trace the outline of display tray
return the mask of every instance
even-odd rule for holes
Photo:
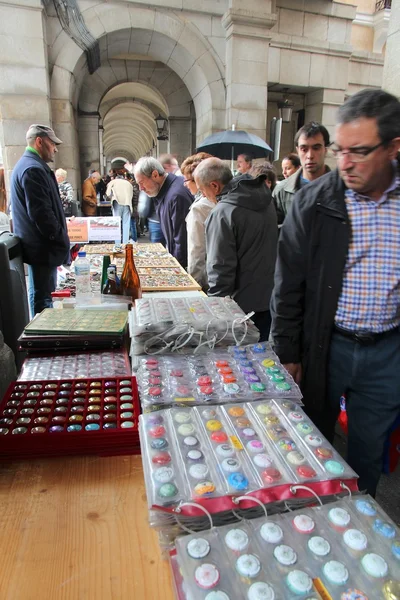
[[[106,243],[102,244],[88,244],[83,247],[83,251],[87,254],[98,254],[118,256],[123,256],[125,252],[125,244],[116,245],[112,243]],[[143,244],[133,243],[133,251],[134,255],[146,256],[150,257],[162,255],[161,256],[169,255],[167,250],[161,243],[147,243]]]
[[[104,378],[93,378],[74,380],[48,380],[24,382],[13,382],[9,387],[0,406],[0,459],[19,459],[70,454],[94,454],[98,455],[131,454],[140,452],[138,429],[139,406],[136,381],[134,377],[116,377],[111,376]]]
[[[112,336],[118,335],[122,335],[126,327],[128,316],[128,310],[106,312],[102,310],[91,309],[89,310],[81,309],[76,309],[72,311],[60,311],[49,308],[43,310],[40,314],[36,315],[29,324],[25,327],[24,332],[27,335],[84,335]]]
[[[18,380],[23,381],[41,380],[46,379],[52,380],[63,379],[77,379],[91,377],[106,377],[110,375],[131,377],[131,372],[130,361],[126,350],[114,350],[110,351],[84,352],[41,354],[38,356],[29,356],[24,362]]]
[[[19,350],[27,352],[49,351],[58,352],[67,350],[72,351],[93,350],[121,348],[125,345],[126,339],[124,334],[112,336],[84,335],[86,334],[74,335],[27,335],[23,333],[18,339],[19,345]]]
[[[144,267],[173,268],[181,268],[178,262],[175,258],[168,254],[158,256],[146,256],[136,255],[134,259],[135,265],[138,269]],[[125,260],[124,258],[117,258],[119,257],[113,259],[113,264],[116,264],[118,272],[122,272]]]
[[[136,267],[140,278],[141,286],[143,292],[156,291],[196,291],[201,290],[201,287],[182,267],[169,267],[165,268],[161,267]],[[117,272],[119,276],[122,274],[122,268],[117,268]]]

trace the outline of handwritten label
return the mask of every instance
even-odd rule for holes
[[[230,436],[230,440],[235,449],[240,451],[244,449],[242,444],[237,436]]]

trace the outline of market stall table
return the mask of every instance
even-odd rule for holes
[[[156,534],[148,527],[146,498],[140,456],[121,456],[108,458],[86,457],[17,462],[0,465],[0,514],[2,570],[0,581],[0,596],[2,600],[37,600],[47,598],[54,600],[130,600],[134,598],[145,600],[170,600],[174,598],[168,562],[162,560]]]

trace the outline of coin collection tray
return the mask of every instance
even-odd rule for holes
[[[10,385],[0,405],[0,459],[32,458],[42,456],[55,456],[67,454],[93,454],[106,455],[139,453],[138,421],[139,405],[136,381],[134,377],[123,377],[110,376],[101,378],[20,381],[14,382]]]
[[[29,356],[24,360],[18,381],[73,379],[100,377],[105,377],[111,373],[115,376],[123,376],[131,377],[131,371],[129,359],[126,351],[122,350],[115,350],[111,351],[86,352],[78,353],[63,353],[34,356]]]
[[[335,454],[331,445],[317,431],[318,446],[308,445],[298,432],[298,423],[291,420],[291,413],[305,417],[305,413],[291,400],[272,400],[250,403],[239,403],[223,406],[212,406],[189,408],[174,408],[141,415],[140,420],[140,435],[148,501],[151,507],[172,507],[183,501],[201,501],[211,513],[234,508],[232,496],[251,492],[265,504],[289,498],[291,484],[306,484],[321,494],[328,495],[342,491],[341,482],[356,490],[356,475],[340,457]],[[315,452],[324,449],[323,454],[329,455],[334,467],[320,460]]]
[[[392,535],[391,540],[399,538],[399,531],[390,520],[369,496],[357,496],[318,507],[303,509],[270,517],[264,517],[216,528],[176,539],[176,550],[172,552],[178,590],[184,590],[187,596],[195,600],[262,600],[293,600],[298,597],[307,600],[325,599],[340,600],[386,600],[397,597],[400,584],[400,560],[376,534],[373,523],[384,523],[386,533]],[[180,568],[177,574],[177,563]]]
[[[25,327],[24,331],[26,335],[50,335],[59,334],[64,335],[89,334],[94,334],[104,336],[121,334],[124,332],[128,318],[128,310],[108,311],[92,309],[85,309],[65,310],[44,309]]]
[[[139,357],[137,375],[141,403],[144,411],[155,410],[175,405],[193,405],[215,403],[221,403],[268,398],[292,398],[298,401],[302,398],[300,389],[280,363],[273,351],[269,349],[267,358],[249,360],[238,353],[230,353],[218,349],[199,356],[170,354],[161,356],[147,356]]]

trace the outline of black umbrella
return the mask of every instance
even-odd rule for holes
[[[219,132],[208,136],[197,148],[197,152],[206,152],[221,159],[230,160],[234,160],[240,154],[248,154],[255,158],[267,157],[272,150],[268,144],[258,136],[249,133],[243,130],[233,130]]]

